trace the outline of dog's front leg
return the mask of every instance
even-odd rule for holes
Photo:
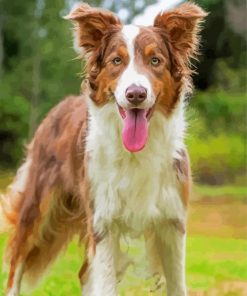
[[[156,230],[156,244],[159,255],[166,279],[167,288],[167,292],[168,296],[184,296],[188,294],[186,294],[185,271],[185,241],[186,237],[183,222],[178,220],[172,220],[159,226]]]
[[[111,233],[109,231],[96,245],[95,255],[94,256],[89,264],[88,277],[86,282],[83,288],[83,296],[100,296],[104,295],[111,296],[117,296],[116,287],[116,275],[114,261],[114,239]]]

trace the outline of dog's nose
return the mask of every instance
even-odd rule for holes
[[[135,105],[137,105],[143,102],[147,97],[147,89],[142,86],[138,86],[134,84],[133,84],[127,88],[126,91],[126,97],[129,102]]]

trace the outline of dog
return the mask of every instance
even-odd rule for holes
[[[191,59],[196,57],[198,52],[200,25],[207,13],[195,4],[188,2],[172,10],[157,15],[152,26],[125,25],[111,12],[82,4],[72,11],[66,18],[74,24],[75,42],[86,62],[85,70],[86,76],[83,82],[81,95],[68,97],[54,107],[40,125],[27,149],[25,162],[19,169],[15,179],[1,200],[1,227],[11,231],[11,237],[8,243],[5,257],[9,270],[6,295],[19,296],[22,279],[33,284],[76,234],[86,244],[86,258],[79,273],[83,295],[96,296],[117,296],[117,284],[130,262],[126,254],[122,253],[119,242],[122,235],[144,236],[151,275],[165,276],[168,296],[186,296],[185,268],[186,210],[188,205],[191,183],[190,163],[184,140],[186,126],[184,112],[186,96],[192,92],[192,78]]]

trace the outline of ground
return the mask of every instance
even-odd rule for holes
[[[187,276],[187,283],[189,290],[189,296],[242,296],[247,295],[247,201],[246,188],[234,187],[226,187],[216,188],[199,186],[195,187],[193,197],[190,206],[188,224],[187,255],[187,264],[186,268]],[[75,239],[69,246],[66,252],[61,255],[49,273],[34,292],[31,293],[32,296],[72,296],[80,295],[79,281],[77,279],[77,275],[83,256],[83,252]],[[137,268],[129,267],[127,275],[120,285],[120,296],[146,296],[162,295],[162,290],[155,293],[149,292],[149,288],[152,284],[152,280],[146,278],[145,268],[146,262],[143,251],[143,245],[141,241],[131,241],[126,238],[123,247],[133,258],[137,263]],[[0,271],[0,295],[3,295],[4,287],[6,280],[6,274]],[[7,174],[0,175],[0,189],[4,188],[10,179]],[[1,259],[6,241],[6,236],[0,236],[0,259]]]

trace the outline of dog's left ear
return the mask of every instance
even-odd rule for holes
[[[186,3],[181,5],[177,8],[173,10],[162,13],[156,16],[154,22],[154,26],[165,30],[174,49],[179,53],[182,58],[188,59],[196,55],[199,41],[198,34],[200,30],[200,24],[207,14],[204,10],[195,4],[191,3]]]
[[[78,48],[83,52],[90,53],[100,47],[101,42],[103,37],[109,30],[119,28],[121,24],[120,20],[112,13],[106,10],[92,7],[87,4],[83,3],[75,9],[71,11],[69,15],[63,18],[73,21],[75,24],[75,40],[76,42],[75,47]]]

